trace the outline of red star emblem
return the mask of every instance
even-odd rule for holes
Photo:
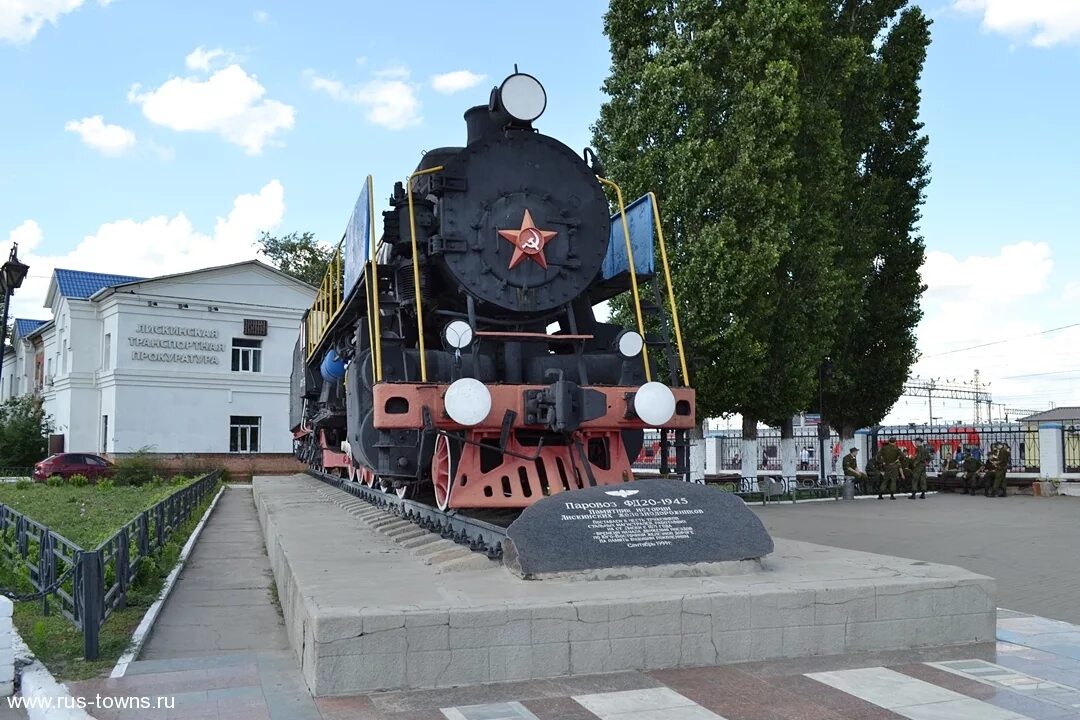
[[[515,246],[514,252],[509,265],[511,269],[518,265],[526,256],[530,258],[544,269],[548,268],[544,252],[544,248],[549,241],[559,233],[555,231],[546,231],[536,228],[530,212],[526,208],[520,229],[497,230],[500,236]]]

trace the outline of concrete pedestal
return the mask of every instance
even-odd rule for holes
[[[958,568],[776,539],[776,550],[753,572],[720,576],[577,581],[516,579],[494,562],[448,572],[413,552],[392,522],[360,521],[358,505],[349,514],[322,490],[328,486],[304,476],[255,479],[254,494],[290,637],[313,695],[321,696],[545,678],[588,673],[714,665],[767,659],[993,641],[996,617],[994,580]]]

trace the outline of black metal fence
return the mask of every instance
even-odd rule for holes
[[[114,612],[125,607],[128,590],[141,562],[162,548],[176,529],[190,518],[193,511],[206,501],[220,479],[221,471],[214,471],[174,493],[142,513],[93,550],[86,550],[43,525],[0,503],[0,553],[11,567],[24,567],[35,592],[30,596],[41,600],[43,615],[50,612],[50,596],[55,596],[57,609],[84,634],[84,659],[98,659],[100,627]]]
[[[1041,465],[1038,426],[1034,424],[1008,423],[985,423],[971,426],[918,427],[882,429],[877,436],[877,447],[871,449],[873,453],[891,437],[895,437],[898,445],[910,455],[915,453],[915,438],[922,438],[930,447],[933,452],[933,458],[928,468],[929,472],[936,472],[949,457],[955,457],[959,452],[975,454],[984,462],[988,459],[993,445],[1004,444],[1009,447],[1010,457],[1008,473],[1038,473]]]
[[[16,467],[0,466],[0,479],[7,478],[24,478],[28,479],[32,477],[33,468],[29,467]]]
[[[1080,421],[1064,425],[1063,432],[1063,450],[1064,472],[1069,473],[1080,473]]]

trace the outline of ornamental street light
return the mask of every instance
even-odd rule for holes
[[[13,243],[9,257],[0,270],[0,291],[3,304],[2,319],[0,319],[0,391],[2,391],[3,358],[7,341],[7,325],[11,298],[15,290],[21,286],[28,273],[29,267],[25,264],[20,262],[17,257],[17,243]]]

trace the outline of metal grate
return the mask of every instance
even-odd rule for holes
[[[1063,449],[1064,471],[1067,473],[1080,473],[1080,421],[1075,421],[1065,425],[1063,432]]]
[[[244,335],[253,336],[266,336],[268,333],[268,323],[266,320],[250,319],[244,319],[243,331]]]

